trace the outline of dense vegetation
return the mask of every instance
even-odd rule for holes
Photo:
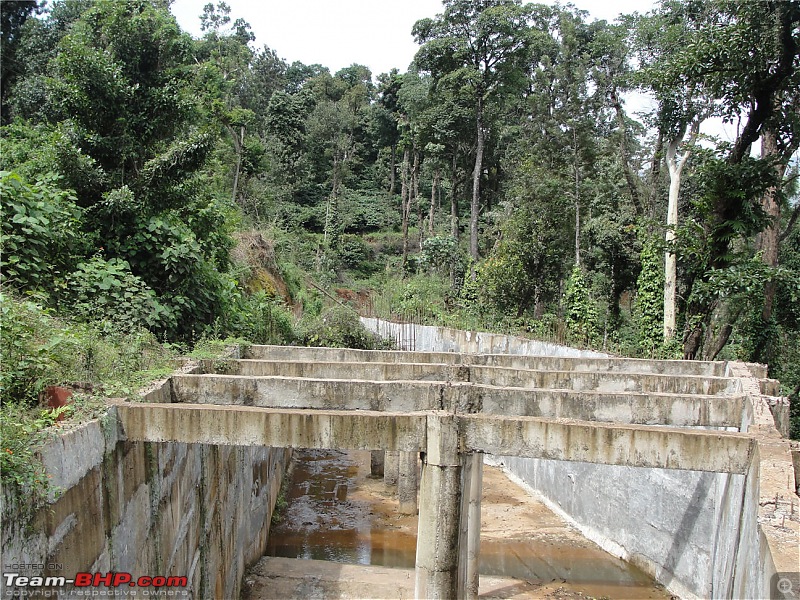
[[[632,355],[765,361],[797,405],[800,391],[800,205],[797,192],[800,1],[665,0],[651,13],[598,22],[572,7],[524,4],[516,0],[444,0],[441,15],[419,20],[412,31],[421,48],[409,69],[376,76],[358,63],[333,73],[319,64],[286,63],[268,46],[257,46],[249,24],[232,16],[225,2],[205,6],[199,40],[180,30],[165,0],[57,0],[45,11],[33,0],[2,2],[2,152],[0,156],[2,207],[3,362],[7,363],[17,341],[8,310],[39,311],[103,340],[145,335],[174,345],[234,335],[257,342],[375,345],[342,304],[388,317],[515,332]],[[32,401],[49,378],[30,372],[24,358],[20,379],[3,378],[2,402]],[[698,134],[703,121],[719,117],[739,126],[733,143]],[[626,112],[624,99],[636,91],[651,95],[657,108],[645,115]],[[37,353],[51,343],[37,333],[32,338]]]

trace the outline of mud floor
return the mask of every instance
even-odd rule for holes
[[[381,479],[369,478],[370,452],[306,451],[296,454],[291,483],[279,521],[272,526],[267,554],[245,577],[243,598],[254,600],[276,598],[413,598],[417,517],[399,515],[397,500]],[[481,598],[596,598],[643,599],[672,597],[660,586],[636,568],[601,550],[508,478],[499,468],[484,466],[481,539]]]

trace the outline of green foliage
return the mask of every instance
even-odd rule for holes
[[[435,272],[441,276],[449,275],[450,269],[455,269],[460,257],[460,253],[457,240],[452,236],[442,236],[439,235],[427,238],[423,242],[419,260],[419,264],[422,269]]]
[[[0,276],[3,283],[18,289],[36,289],[52,291],[57,284],[74,266],[75,259],[83,244],[80,233],[82,213],[75,204],[76,197],[70,192],[58,189],[56,177],[52,174],[44,176],[34,184],[29,184],[15,173],[3,171],[0,175],[0,223],[2,234],[0,238]]]
[[[642,355],[648,357],[656,357],[663,343],[663,322],[664,274],[662,256],[659,245],[650,240],[643,244],[641,254],[641,261],[642,267],[637,283],[637,291],[634,309],[634,316],[639,334],[638,346]]]
[[[521,243],[501,243],[485,261],[477,267],[475,285],[478,300],[482,306],[504,313],[510,313],[519,315],[533,297],[530,281],[526,272],[522,256]]]
[[[268,295],[263,291],[259,291],[253,294],[243,297],[241,303],[233,317],[234,321],[229,328],[233,334],[256,344],[268,344],[285,345],[294,343],[298,337],[291,314],[280,301]]]
[[[380,270],[381,266],[375,261],[375,257],[371,248],[361,237],[352,235],[343,235],[336,252],[341,265],[345,269],[352,272],[357,275],[368,276]]]
[[[0,342],[2,370],[0,368],[0,403],[34,403],[54,370],[54,351],[59,339],[49,339],[48,330],[53,326],[53,320],[41,307],[31,300],[18,300],[0,292],[0,316],[2,316],[2,332]]]
[[[111,332],[116,331],[130,332],[142,328],[158,330],[168,329],[172,314],[157,299],[153,290],[148,287],[141,278],[133,274],[127,262],[116,258],[107,260],[96,254],[90,261],[81,263],[77,267],[76,271],[68,275],[63,305],[68,306],[75,316],[84,321],[93,323],[102,330]]]
[[[600,338],[599,323],[595,301],[590,297],[589,290],[585,277],[579,265],[575,265],[567,282],[563,300],[565,324],[571,339],[580,344],[585,345],[597,344]]]
[[[2,318],[2,335],[0,341],[3,368],[0,372],[0,402],[35,405],[43,388],[48,385],[69,384],[77,383],[92,388],[97,394],[130,395],[149,378],[147,373],[168,368],[169,352],[159,344],[152,334],[142,329],[131,329],[124,323],[116,330],[108,320],[102,323],[103,329],[80,323],[76,323],[57,317],[32,300],[24,300],[4,294],[0,296],[0,314]]]
[[[337,305],[324,311],[319,315],[303,324],[304,334],[302,338],[303,344],[308,346],[337,347],[363,349],[379,349],[384,347],[385,343],[378,336],[367,331],[361,323],[358,314],[350,308]]]
[[[63,407],[55,411],[45,410],[31,410],[27,406],[14,403],[3,405],[0,409],[0,431],[2,431],[2,441],[0,445],[0,476],[4,487],[8,488],[20,499],[25,499],[20,504],[24,518],[31,516],[34,509],[57,491],[51,485],[47,474],[37,452],[51,436],[47,429],[56,423],[56,418],[69,407]]]

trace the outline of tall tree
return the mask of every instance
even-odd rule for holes
[[[528,22],[530,11],[529,5],[524,6],[517,0],[444,0],[445,11],[434,19],[423,19],[414,24],[413,33],[417,42],[422,45],[414,60],[421,70],[431,73],[437,85],[464,88],[473,99],[475,112],[475,161],[472,176],[472,197],[470,209],[470,253],[474,260],[478,258],[478,225],[486,134],[486,107],[522,83],[530,57],[532,39]]]
[[[10,110],[7,102],[9,93],[16,77],[24,72],[24,61],[17,56],[17,52],[22,32],[22,28],[30,15],[40,9],[37,0],[7,0],[0,3],[0,58],[0,105],[2,124],[7,124],[10,119]]]

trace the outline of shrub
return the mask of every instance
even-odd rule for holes
[[[58,336],[48,339],[48,332],[55,335],[58,331],[54,326],[54,320],[38,305],[30,300],[20,301],[0,292],[0,316],[2,320],[2,334],[0,340],[0,404],[17,403],[34,403],[39,393],[47,384],[47,380],[54,370],[53,352],[57,344]]]
[[[599,321],[595,304],[589,293],[588,286],[580,266],[576,263],[566,284],[566,289],[564,297],[565,323],[572,339],[578,343],[585,345],[595,344],[600,340],[599,329]]]
[[[298,337],[294,327],[292,316],[280,300],[271,297],[262,291],[243,297],[236,319],[231,328],[231,333],[256,344],[290,344],[296,341]]]
[[[15,173],[4,171],[0,173],[0,232],[0,276],[4,284],[23,290],[52,290],[56,282],[73,268],[75,257],[81,244],[80,229],[82,213],[75,203],[76,199],[72,192],[60,190],[57,186],[57,176],[49,173],[34,184],[29,184]]]
[[[642,268],[637,281],[637,293],[633,312],[639,333],[639,350],[644,356],[653,357],[660,353],[663,342],[663,320],[664,276],[660,252],[657,245],[651,242],[647,242],[642,246],[641,257]]]
[[[88,261],[79,264],[77,270],[67,277],[67,303],[77,318],[98,324],[100,328],[106,331],[129,332],[142,327],[150,329],[168,329],[172,316],[171,312],[158,301],[154,292],[144,282],[141,278],[133,274],[128,263],[119,259],[106,260],[98,255]]]
[[[355,311],[346,307],[338,305],[323,311],[320,315],[305,324],[305,333],[302,340],[304,344],[311,346],[356,348],[357,349],[377,349],[386,347],[386,343],[378,336],[366,330]]]

